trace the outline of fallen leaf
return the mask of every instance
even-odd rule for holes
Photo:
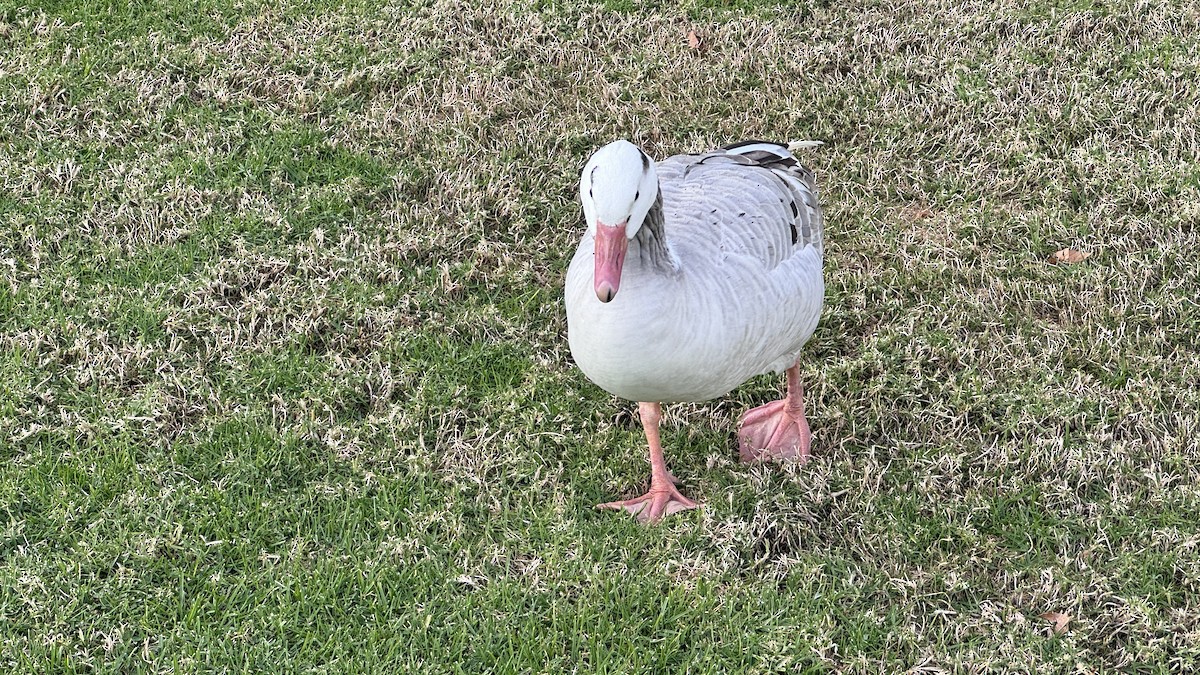
[[[691,49],[698,50],[701,48],[702,42],[700,37],[694,29],[689,29],[687,35],[688,43]]]
[[[1057,612],[1045,612],[1039,617],[1052,623],[1052,630],[1054,635],[1059,636],[1063,635],[1067,630],[1072,617],[1068,615]]]
[[[1090,253],[1081,251],[1071,248],[1065,248],[1055,252],[1051,257],[1050,262],[1057,264],[1073,264],[1078,263],[1089,257]]]

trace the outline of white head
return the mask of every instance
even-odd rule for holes
[[[618,140],[603,147],[592,156],[581,173],[580,195],[589,232],[595,239],[595,291],[602,302],[610,302],[619,288],[622,265],[629,241],[637,234],[651,208],[657,200],[659,188],[655,167],[649,157],[635,145],[625,140]]]

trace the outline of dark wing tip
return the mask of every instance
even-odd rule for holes
[[[777,146],[787,151],[788,145],[777,141],[754,139],[748,139],[724,146],[720,149],[728,151],[751,145],[764,144]]]

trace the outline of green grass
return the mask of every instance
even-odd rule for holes
[[[492,11],[454,3],[168,1],[0,3],[0,670],[25,673],[118,672],[1189,672],[1200,669],[1200,380],[1197,246],[1200,217],[1200,14],[1167,3],[810,3],[801,8],[744,0],[661,3],[509,2]],[[764,375],[716,402],[668,406],[663,435],[671,468],[704,507],[648,529],[592,505],[642,491],[647,478],[644,440],[627,403],[605,395],[573,367],[566,344],[561,281],[581,231],[576,174],[590,152],[615,137],[632,138],[658,157],[749,137],[825,140],[802,158],[817,171],[827,215],[826,309],[803,363],[816,456],[806,465],[744,467],[731,435],[740,412],[779,395],[782,382]],[[1076,266],[1049,265],[1048,256],[1069,245],[1092,253]],[[1070,615],[1067,632],[1054,636],[1046,611]],[[688,48],[689,27],[703,36],[703,50]]]

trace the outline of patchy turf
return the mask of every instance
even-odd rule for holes
[[[1200,223],[1200,13],[1165,3],[814,3],[796,11],[756,2],[629,3],[510,2],[491,12],[456,2],[166,2],[0,4],[0,666],[7,672],[264,671],[895,672],[1187,672],[1200,668],[1200,361],[1197,357]],[[780,379],[766,376],[709,405],[669,406],[663,435],[672,469],[704,507],[651,530],[591,506],[640,491],[647,477],[644,443],[627,403],[607,397],[570,364],[560,297],[563,271],[582,229],[574,192],[586,154],[615,137],[629,137],[659,156],[748,137],[826,140],[803,159],[818,172],[827,218],[827,310],[803,362],[817,457],[806,466],[740,466],[731,434],[739,412],[778,394]],[[1092,253],[1075,266],[1046,262],[1065,246]]]

